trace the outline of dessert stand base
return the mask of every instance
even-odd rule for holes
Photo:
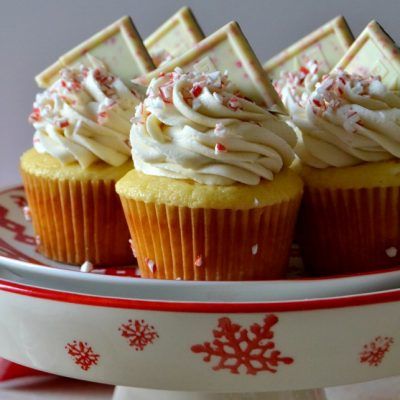
[[[117,386],[114,391],[113,400],[170,400],[327,400],[323,389],[307,390],[294,391],[259,393],[213,393],[195,392],[173,391],[154,390]]]

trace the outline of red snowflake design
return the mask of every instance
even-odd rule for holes
[[[27,202],[25,197],[21,195],[13,194],[14,195],[10,195],[10,197],[18,207],[22,208],[27,205]]]
[[[67,352],[74,360],[75,364],[79,365],[82,370],[87,371],[94,365],[97,365],[100,357],[100,355],[95,353],[92,348],[88,343],[74,340],[73,342],[66,344],[65,348]]]
[[[360,354],[360,363],[366,363],[370,366],[377,366],[381,364],[385,355],[390,349],[395,340],[391,337],[386,337],[378,336],[368,344],[364,345],[362,352]]]
[[[153,343],[159,336],[153,325],[150,325],[143,320],[129,320],[127,324],[122,324],[119,330],[121,332],[121,336],[128,339],[129,346],[133,347],[134,350],[139,351],[143,351],[146,346]]]
[[[9,214],[9,210],[3,206],[0,206],[0,227],[1,227],[14,233],[14,238],[15,240],[28,245],[35,245],[35,239],[31,236],[25,234],[26,227],[23,225],[11,220],[6,216]]]
[[[274,333],[271,329],[279,320],[277,316],[273,315],[269,315],[264,318],[262,325],[255,323],[251,325],[249,329],[245,328],[238,324],[233,323],[229,318],[220,318],[218,321],[218,328],[213,331],[214,339],[212,343],[208,342],[190,347],[193,353],[207,353],[203,359],[206,362],[210,362],[213,357],[219,358],[218,364],[212,367],[215,371],[226,369],[234,374],[238,374],[243,371],[250,375],[255,375],[259,372],[265,371],[276,374],[279,364],[291,364],[295,361],[290,357],[282,357],[280,351],[275,349],[274,337]]]

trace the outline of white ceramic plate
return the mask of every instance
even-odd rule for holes
[[[135,274],[135,268],[123,268],[99,269],[89,274],[81,273],[79,268],[54,262],[37,253],[34,236],[31,223],[24,218],[23,209],[26,203],[23,187],[13,187],[3,190],[0,195],[0,279],[7,279],[15,282],[71,292],[115,297],[180,301],[198,301],[233,302],[289,300],[338,296],[376,291],[393,289],[400,286],[400,269],[395,269],[373,273],[349,276],[318,279],[298,279],[274,281],[214,282],[169,281],[142,279]],[[292,271],[300,268],[300,259],[295,253],[291,261]]]
[[[333,298],[293,301],[245,303],[180,302],[150,301],[89,296],[45,289],[0,280],[0,356],[23,365],[69,377],[117,385],[169,390],[231,392],[265,392],[279,390],[294,390],[339,385],[370,380],[400,374],[400,290]]]

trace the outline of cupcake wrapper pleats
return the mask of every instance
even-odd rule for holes
[[[120,196],[130,230],[142,277],[164,279],[203,280],[246,280],[282,278],[286,273],[295,222],[300,201],[300,193],[297,198],[274,205],[246,210],[224,210],[180,207],[137,201]]]
[[[332,189],[307,187],[304,194],[299,224],[299,239],[305,264],[317,275],[342,274],[375,270],[400,264],[400,191],[398,187],[351,189]]]
[[[69,264],[80,265],[86,261],[99,265],[107,266],[132,264],[134,260],[129,243],[129,233],[119,198],[115,191],[115,182],[111,180],[86,181],[76,180],[62,180],[39,177],[22,170],[21,172],[32,217],[33,226],[39,242],[38,248],[41,253],[54,260]]]

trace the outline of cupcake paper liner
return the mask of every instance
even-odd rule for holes
[[[274,205],[246,210],[210,209],[179,207],[138,201],[121,196],[122,203],[127,220],[142,277],[147,278],[196,280],[250,280],[283,278],[287,268],[295,222],[300,201],[300,193],[297,198]]]
[[[314,273],[318,275],[343,274],[371,271],[387,267],[392,267],[400,264],[400,219],[400,191],[398,187],[351,189],[334,189],[306,187],[300,214],[299,229],[299,239],[305,264]]]
[[[118,196],[115,192],[115,182],[111,180],[86,181],[80,180],[62,180],[39,177],[21,170],[28,202],[31,211],[34,230],[38,238],[38,251],[50,259],[69,264],[80,265],[87,261],[97,265],[127,265],[132,264],[134,260],[129,243],[129,231],[123,213],[122,207]]]

